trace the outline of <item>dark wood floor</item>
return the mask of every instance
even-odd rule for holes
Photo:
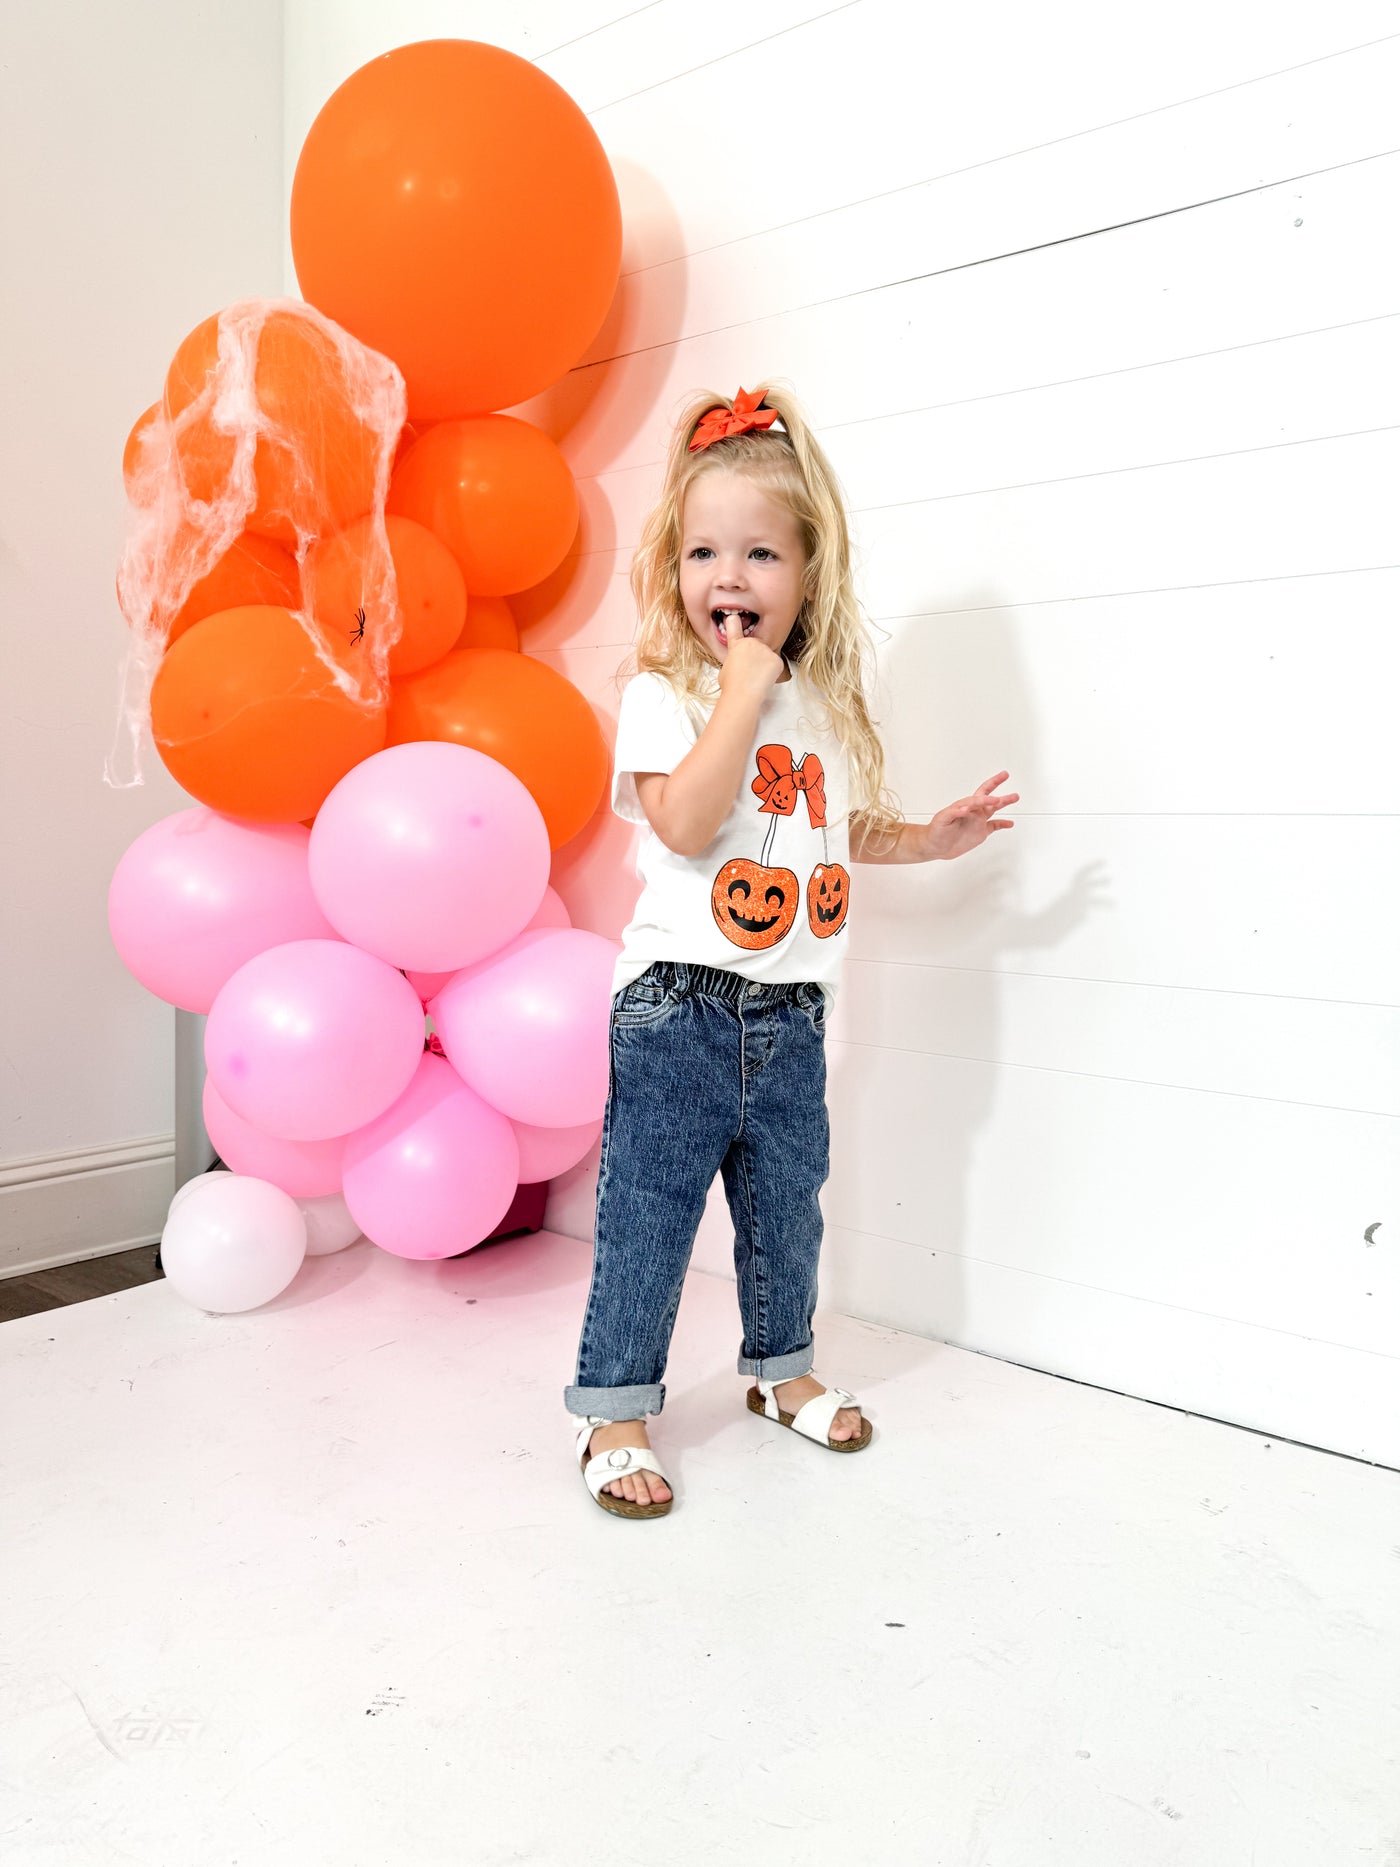
[[[0,1322],[83,1301],[164,1277],[157,1263],[159,1246],[153,1243],[124,1252],[0,1280]]]

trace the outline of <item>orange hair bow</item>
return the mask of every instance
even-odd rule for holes
[[[793,812],[799,793],[805,794],[811,827],[826,828],[826,803],[822,762],[816,753],[809,753],[795,768],[789,748],[781,744],[769,744],[759,748],[756,757],[760,774],[752,781],[752,791],[765,800],[759,808],[769,813],[789,815]]]
[[[689,451],[696,451],[719,439],[751,429],[768,429],[778,417],[778,411],[760,407],[761,395],[755,392],[746,392],[740,387],[732,411],[719,407],[709,410],[701,420],[689,445]]]

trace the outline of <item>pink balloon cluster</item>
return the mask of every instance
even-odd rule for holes
[[[545,821],[526,787],[498,761],[454,742],[424,741],[389,747],[356,765],[327,796],[312,827],[242,823],[202,807],[181,811],[148,829],[121,858],[110,887],[109,926],[122,961],[155,995],[189,1011],[206,1012],[204,1120],[215,1149],[235,1174],[265,1180],[296,1200],[341,1193],[352,1219],[374,1243],[403,1258],[456,1256],[490,1235],[512,1203],[518,1184],[550,1178],[583,1157],[598,1137],[607,1090],[609,993],[617,943],[573,927],[549,881],[550,845]],[[425,1045],[425,1011],[432,1016],[442,1055]]]

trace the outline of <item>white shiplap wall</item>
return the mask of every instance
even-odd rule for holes
[[[908,4],[446,4],[287,0],[287,183],[314,112],[351,69],[397,43],[441,35],[483,38],[534,59],[588,111],[618,175],[626,228],[621,290],[591,350],[560,385],[517,410],[557,437],[578,477],[585,511],[576,553],[528,604],[525,646],[583,688],[611,728],[632,615],[625,574],[676,410],[691,391],[790,377],[847,487],[858,543],[860,596],[881,630],[881,713],[895,788],[921,818],[1007,767],[1016,827],[954,865],[858,870],[859,908],[829,1045],[833,1151],[821,1301],[874,1321],[1368,1458],[1400,1464],[1398,865],[1396,428],[1400,415],[1394,97],[1400,87],[1400,13],[1394,4],[1183,6],[1140,20],[1106,4],[929,9]],[[605,808],[555,865],[577,923],[616,935],[635,900],[631,834]],[[554,1185],[549,1224],[583,1237],[590,1231],[597,1155]],[[732,1277],[730,1228],[717,1185],[696,1248],[696,1264]]]

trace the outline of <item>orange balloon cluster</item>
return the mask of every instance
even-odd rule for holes
[[[616,187],[598,137],[572,98],[526,59],[471,40],[434,40],[399,48],[356,71],[326,103],[308,135],[293,179],[292,252],[308,305],[274,301],[250,327],[247,303],[206,319],[178,346],[161,399],[136,420],[122,464],[133,506],[146,514],[145,577],[119,577],[124,611],[160,654],[149,698],[153,738],[172,775],[199,801],[232,817],[306,822],[349,768],[387,743],[444,738],[495,757],[530,789],[558,848],[594,814],[607,781],[607,749],[591,706],[561,674],[522,653],[508,596],[545,582],[564,560],[578,531],[579,494],[562,452],[540,428],[500,410],[546,389],[575,364],[599,328],[617,284],[622,232]],[[252,399],[242,422],[229,422],[229,384]],[[164,530],[150,540],[157,491]]]

